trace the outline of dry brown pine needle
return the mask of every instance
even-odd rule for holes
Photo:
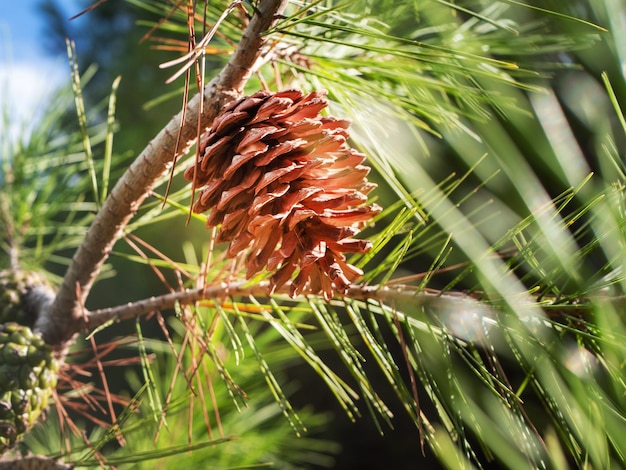
[[[291,297],[302,293],[321,294],[329,300],[336,292],[344,293],[351,283],[362,274],[361,270],[347,263],[343,253],[365,253],[371,246],[370,242],[352,238],[380,209],[379,205],[367,205],[367,195],[376,185],[366,181],[370,168],[364,165],[365,156],[347,144],[349,121],[319,114],[327,105],[326,92],[318,90],[306,95],[299,90],[288,90],[276,93],[262,91],[235,101],[225,107],[201,140],[199,160],[184,173],[201,190],[193,209],[197,213],[208,211],[207,227],[221,226],[217,242],[230,242],[227,253],[231,258],[248,249],[245,264],[248,278],[265,269],[274,273],[270,280],[272,293],[295,276],[290,291]]]

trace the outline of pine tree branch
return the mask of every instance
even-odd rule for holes
[[[203,300],[253,296],[268,296],[269,282],[264,282],[253,284],[241,282],[222,283],[201,288],[179,291],[114,307],[95,310],[85,314],[83,324],[83,332],[88,333],[109,322],[126,320],[139,317],[155,311],[161,311],[174,308],[176,304],[190,305]],[[441,306],[449,307],[451,302],[477,305],[479,301],[467,294],[459,293],[443,293],[436,291],[417,291],[415,287],[402,285],[391,287],[353,285],[344,297],[356,300],[372,300],[390,305],[402,299],[411,301],[412,306],[432,307]],[[291,286],[287,284],[275,291],[273,295],[288,294]]]
[[[252,71],[260,57],[265,40],[263,34],[271,27],[287,5],[288,0],[264,0],[259,3],[231,59],[218,76],[205,86],[203,94],[196,95],[187,105],[186,112],[177,114],[144,149],[113,188],[73,258],[72,262],[66,273],[60,290],[49,312],[38,320],[36,327],[48,343],[58,345],[70,340],[83,323],[84,303],[103,264],[111,252],[114,244],[123,234],[125,228],[155,184],[165,173],[172,163],[179,131],[183,144],[195,140],[199,119],[201,128],[208,127],[224,105],[239,96]],[[199,116],[200,109],[204,112]]]
[[[269,290],[269,282],[251,284],[245,281],[237,282],[216,284],[194,289],[187,289],[133,302],[123,305],[86,312],[82,319],[82,333],[89,333],[109,322],[117,322],[136,318],[150,313],[174,308],[178,304],[189,305],[206,300],[254,296],[267,298]],[[409,303],[413,310],[417,308],[442,309],[449,311],[453,305],[472,310],[487,312],[497,307],[493,303],[482,300],[469,293],[459,292],[442,292],[437,290],[423,289],[407,285],[382,286],[378,285],[352,285],[343,298],[353,300],[372,301],[401,309]],[[607,302],[616,307],[623,307],[626,303],[626,296],[613,296],[598,294],[582,300],[579,304],[550,305],[552,314],[569,315],[578,315],[593,308],[596,303]],[[289,295],[291,285],[288,283],[275,291],[273,295]]]

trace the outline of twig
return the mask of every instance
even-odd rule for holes
[[[195,289],[188,289],[130,303],[124,305],[96,310],[87,313],[86,322],[83,326],[83,332],[90,332],[111,321],[121,321],[135,318],[156,311],[161,311],[172,308],[177,304],[193,304],[202,300],[252,296],[268,296],[269,282],[253,284],[245,282],[235,282],[218,284]],[[376,286],[363,286],[355,285],[350,288],[346,296],[352,299],[363,300],[370,299],[385,303],[404,298],[422,306],[433,306],[445,303],[447,307],[451,301],[477,303],[477,300],[468,295],[452,293],[451,294],[426,291],[416,292],[415,287],[403,286],[395,286],[391,288]],[[279,295],[288,293],[290,288],[289,283],[273,294]]]
[[[260,297],[268,295],[269,283],[265,282],[254,284],[247,282],[223,283],[179,291],[118,306],[87,312],[82,327],[82,332],[89,333],[109,322],[126,320],[139,317],[155,311],[161,311],[174,308],[178,304],[189,305],[204,300],[254,296]],[[494,304],[483,302],[471,294],[460,292],[443,292],[435,290],[422,290],[414,286],[403,285],[383,286],[374,286],[352,285],[344,297],[349,299],[366,301],[371,300],[388,305],[395,305],[399,302],[410,303],[413,310],[417,308],[441,308],[449,309],[452,303],[459,305],[493,308]],[[551,307],[566,315],[572,310],[578,313],[592,308],[596,302],[608,302],[623,307],[626,303],[626,296],[612,296],[597,295],[588,298],[585,302],[571,306],[565,305]],[[288,295],[290,287],[288,282],[272,295]]]
[[[199,117],[200,95],[196,95],[187,105],[184,122],[181,123],[183,112],[176,115],[143,150],[115,186],[99,212],[69,266],[58,294],[49,312],[38,320],[36,327],[50,344],[58,345],[69,341],[81,328],[84,302],[103,264],[108,257],[115,243],[123,234],[125,228],[155,184],[165,173],[173,160],[177,134],[180,130],[184,142],[190,142],[195,138],[198,122],[208,127],[224,105],[239,96],[259,59],[265,39],[263,35],[274,23],[286,6],[288,0],[264,0],[259,4],[255,14],[249,23],[231,59],[219,75],[204,87],[204,113]]]

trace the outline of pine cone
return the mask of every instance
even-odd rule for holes
[[[0,324],[0,454],[14,446],[24,433],[34,425],[42,411],[46,409],[51,391],[56,387],[58,367],[58,363],[50,346],[46,345],[40,335],[32,332],[31,328],[15,323]]]
[[[37,319],[42,302],[51,301],[54,296],[54,291],[50,285],[43,276],[37,273],[33,272],[5,269],[7,270],[0,270],[0,323],[15,322],[27,326],[32,327]]]
[[[336,291],[343,293],[362,272],[347,262],[343,253],[365,253],[371,246],[370,242],[351,238],[381,209],[376,205],[367,205],[367,195],[376,185],[366,180],[370,168],[362,164],[366,156],[347,145],[349,121],[319,114],[327,105],[326,91],[316,91],[304,96],[298,89],[274,93],[261,91],[227,105],[200,142],[200,159],[185,172],[185,177],[202,190],[193,207],[195,213],[210,211],[207,221],[207,227],[221,226],[217,242],[230,242],[227,253],[231,258],[249,249],[245,262],[247,279],[265,269],[275,271],[271,278],[271,291],[278,289],[295,275],[290,290],[291,297],[304,292],[323,295],[329,300]]]
[[[56,386],[59,363],[55,357],[51,347],[46,344],[38,333],[34,333],[32,329],[40,314],[50,303],[54,297],[54,291],[44,277],[37,273],[17,270],[1,270],[0,275],[0,454],[13,447],[26,431],[34,425],[42,411],[47,407],[50,394]]]

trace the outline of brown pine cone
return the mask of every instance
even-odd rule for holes
[[[300,90],[289,90],[276,93],[261,91],[227,105],[201,140],[199,160],[185,172],[185,177],[202,190],[192,209],[198,213],[209,211],[207,227],[221,226],[217,242],[230,242],[227,254],[232,257],[249,249],[245,262],[248,279],[264,269],[275,272],[271,278],[271,292],[281,287],[295,275],[290,291],[291,297],[303,293],[322,294],[329,300],[336,291],[343,293],[362,272],[347,262],[343,253],[365,253],[371,246],[370,241],[351,239],[367,221],[381,210],[377,205],[367,205],[367,195],[376,185],[366,180],[370,168],[364,165],[365,156],[347,145],[349,121],[319,114],[327,105],[326,91],[316,91],[304,96]]]

